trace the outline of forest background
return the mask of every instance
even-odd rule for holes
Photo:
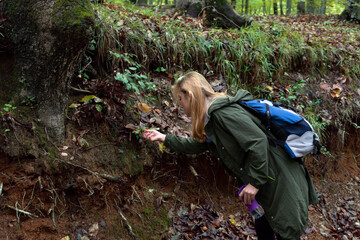
[[[1,134],[0,175],[1,239],[182,239],[199,237],[215,239],[256,239],[251,218],[236,196],[239,184],[224,172],[218,162],[207,153],[197,156],[172,153],[162,145],[144,142],[140,138],[141,132],[147,128],[153,128],[183,136],[190,136],[189,119],[173,102],[170,87],[181,75],[190,70],[200,71],[206,77],[216,91],[226,91],[231,94],[240,88],[248,89],[256,98],[265,98],[290,104],[309,120],[321,139],[322,154],[303,158],[319,193],[320,203],[309,208],[310,220],[303,239],[359,239],[359,156],[360,36],[357,14],[346,13],[359,11],[358,1],[203,1],[196,19],[188,17],[189,8],[198,1],[154,1],[130,3],[125,1],[33,1],[0,1],[0,78]],[[222,7],[226,3],[234,8],[247,21],[244,28],[221,28]],[[215,10],[221,14],[214,17],[209,10],[216,2],[221,3]],[[339,14],[344,18],[355,16],[351,21],[339,20]]]

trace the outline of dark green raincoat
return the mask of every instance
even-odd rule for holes
[[[298,239],[306,229],[308,220],[308,205],[317,202],[315,189],[306,169],[297,161],[293,159],[280,147],[269,144],[267,136],[273,137],[271,133],[264,128],[259,119],[255,117],[235,102],[239,100],[252,100],[252,95],[244,90],[239,90],[235,96],[218,98],[212,103],[208,111],[209,119],[205,127],[206,133],[211,142],[200,143],[191,138],[183,138],[170,134],[166,135],[164,145],[174,151],[190,154],[194,154],[209,150],[217,157],[227,171],[242,184],[250,184],[259,189],[256,198],[265,211],[265,216],[274,231],[284,239]]]

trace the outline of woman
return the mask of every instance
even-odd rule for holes
[[[211,86],[201,74],[194,72],[189,72],[177,81],[172,88],[173,95],[185,112],[192,120],[192,137],[186,138],[180,137],[170,134],[163,134],[155,130],[148,130],[143,133],[143,138],[147,140],[164,142],[164,145],[174,151],[191,154],[198,153],[209,150],[215,155],[227,171],[242,184],[247,184],[238,197],[246,204],[250,204],[255,198],[265,211],[265,215],[255,221],[255,228],[259,239],[275,239],[275,234],[281,239],[299,239],[307,227],[308,215],[308,205],[317,202],[316,193],[310,177],[303,165],[291,158],[282,148],[270,145],[267,136],[274,137],[261,123],[260,120],[245,110],[236,102],[240,100],[252,100],[251,94],[244,90],[240,90],[233,96],[228,96],[222,93],[214,92]]]

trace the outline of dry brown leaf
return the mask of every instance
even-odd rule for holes
[[[330,95],[334,98],[339,98],[341,93],[341,90],[338,88],[334,89],[333,89],[330,94],[332,94]]]
[[[151,110],[151,108],[145,103],[138,103],[138,107],[140,111],[145,112],[150,112]]]
[[[133,124],[129,123],[131,124],[127,124],[125,127],[126,129],[133,130],[134,131],[138,129],[138,127]]]
[[[321,84],[320,87],[321,88],[327,91],[331,88],[326,84]]]

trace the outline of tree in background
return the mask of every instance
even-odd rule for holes
[[[347,4],[345,9],[340,16],[341,19],[348,20],[356,21],[360,23],[360,0],[349,0]]]
[[[81,59],[82,53],[93,36],[94,14],[90,1],[86,0],[71,1],[41,0],[18,0],[14,1],[3,1],[4,7],[6,34],[12,43],[15,62],[15,67],[12,78],[15,85],[19,85],[18,94],[17,98],[21,97],[34,100],[37,114],[50,137],[58,141],[62,141],[65,135],[64,114],[67,107],[68,94],[69,86],[77,65]]]
[[[251,24],[252,19],[247,19],[241,16],[235,11],[227,0],[177,0],[176,5],[177,8],[187,9],[187,14],[191,17],[199,17],[204,10],[206,13],[206,23],[209,25],[215,25],[220,27],[229,28],[240,28],[244,26],[247,26]]]
[[[287,7],[286,11],[286,15],[290,15],[291,13],[292,4],[292,0],[287,0],[286,5],[286,9]]]

